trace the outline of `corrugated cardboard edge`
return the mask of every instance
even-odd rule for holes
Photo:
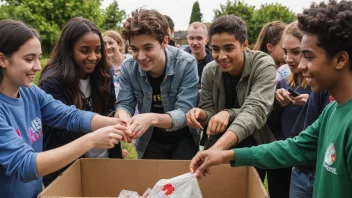
[[[82,190],[81,167],[81,161],[79,158],[56,179],[46,188],[38,195],[38,198],[56,198],[60,197],[60,198],[64,197],[67,192],[67,196],[74,196],[81,197],[82,195],[81,188]],[[69,176],[64,178],[66,179],[60,179],[59,181],[59,178],[64,177],[62,176],[66,175]],[[59,196],[53,196],[51,195],[55,195],[56,194],[61,195]],[[55,185],[56,189],[51,187]],[[57,186],[61,186],[58,189]],[[52,196],[47,196],[45,195],[50,195],[49,194]]]
[[[262,182],[259,176],[259,175],[254,167],[246,167],[248,168],[247,175],[248,173],[247,180],[247,198],[269,198],[266,190],[262,184]],[[263,193],[264,191],[264,197],[261,197]]]

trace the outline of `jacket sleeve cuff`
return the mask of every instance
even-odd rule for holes
[[[92,119],[96,114],[97,113],[89,112],[85,112],[84,116],[83,117],[82,124],[81,126],[82,132],[90,132],[92,131],[91,127],[91,123]]]
[[[232,167],[243,166],[252,166],[253,164],[253,147],[249,148],[245,148],[233,149],[233,150],[235,153],[235,160],[231,161],[230,164]]]
[[[28,182],[39,179],[40,178],[37,173],[37,168],[36,163],[37,165],[36,161],[37,153],[32,153],[31,156],[30,162],[30,166],[29,166],[27,171],[27,175],[24,179],[24,182]]]
[[[178,109],[171,111],[167,112],[168,116],[169,114],[172,120],[172,124],[173,124],[172,128],[167,130],[168,131],[174,131],[182,128],[186,126],[186,117],[185,113],[181,110],[179,109]]]
[[[238,143],[242,141],[247,138],[247,134],[244,128],[236,124],[231,124],[231,125],[228,129],[228,131],[233,131],[231,132],[235,133],[238,138]]]
[[[132,117],[132,113],[126,108],[122,107],[118,107],[116,110],[116,112],[119,110],[123,110],[127,112],[130,116],[131,117]]]

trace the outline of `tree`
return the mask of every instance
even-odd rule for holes
[[[279,20],[288,24],[292,22],[296,19],[295,15],[296,14],[289,10],[289,8],[278,3],[274,3],[276,4],[267,4],[261,5],[260,9],[256,10],[252,17],[251,24],[253,28],[253,35],[254,35],[258,36],[261,30],[261,29],[266,23]],[[253,43],[256,41],[252,39]]]
[[[197,1],[193,4],[192,11],[189,24],[190,24],[197,21],[201,22],[202,20],[202,16],[203,16],[200,10],[200,7],[198,1]]]
[[[0,11],[0,19],[11,19],[20,20],[30,25],[34,28],[38,30],[41,35],[42,45],[44,54],[49,54],[60,33],[60,30],[65,23],[70,19],[77,16],[82,16],[92,21],[99,27],[103,21],[103,16],[100,7],[100,1],[98,0],[44,0],[39,1],[35,0],[1,0]]]
[[[102,24],[101,28],[104,30],[114,29],[115,30],[119,29],[122,21],[126,16],[126,14],[124,10],[120,10],[118,4],[119,3],[115,0],[106,8],[106,9],[104,13],[104,21]]]
[[[242,20],[246,22],[247,28],[248,40],[251,41],[253,37],[255,37],[258,35],[253,35],[253,31],[252,30],[254,29],[251,23],[252,18],[255,11],[255,6],[251,6],[241,1],[237,1],[233,2],[233,3],[228,0],[226,4],[225,5],[221,4],[220,5],[220,9],[218,9],[214,10],[215,18],[222,15],[231,15],[238,16],[242,18]]]
[[[220,4],[220,9],[214,10],[215,18],[222,15],[233,15],[241,17],[246,23],[247,27],[248,40],[250,45],[254,44],[258,36],[263,25],[267,23],[272,21],[279,20],[284,22],[289,23],[295,20],[295,14],[291,11],[287,7],[277,3],[275,4],[266,4],[262,5],[257,11],[254,6],[251,6],[241,1],[236,1],[232,3],[228,0],[225,5]]]

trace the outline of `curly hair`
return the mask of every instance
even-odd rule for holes
[[[304,32],[316,34],[318,39],[317,47],[318,46],[326,50],[329,60],[340,51],[346,51],[349,55],[349,60],[351,63],[352,53],[352,1],[348,1],[344,0],[338,2],[334,0],[330,0],[326,5],[324,2],[317,4],[313,3],[309,9],[305,9],[302,14],[298,14],[297,18],[299,22],[298,27]]]
[[[152,9],[153,10],[142,9],[138,9],[134,11],[133,10],[131,17],[129,17],[123,25],[122,31],[121,32],[124,39],[130,41],[130,38],[137,35],[146,34],[150,35],[161,43],[162,43],[166,35],[167,37],[168,35],[168,27],[169,25],[167,19],[161,14],[157,11]]]
[[[247,41],[247,29],[246,24],[240,17],[231,15],[224,15],[216,18],[211,24],[209,28],[209,38],[210,38],[215,34],[227,33],[233,35],[235,35],[236,38],[242,45],[246,39]]]

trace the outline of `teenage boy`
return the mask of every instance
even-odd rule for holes
[[[305,34],[302,39],[301,46],[303,57],[299,67],[314,92],[328,90],[335,101],[330,103],[316,121],[304,131],[294,138],[250,148],[244,148],[218,152],[210,151],[201,152],[195,156],[190,165],[191,172],[195,171],[198,176],[207,172],[210,166],[228,162],[233,166],[245,166],[254,165],[263,168],[280,168],[308,164],[316,164],[316,172],[314,184],[313,197],[349,197],[352,193],[352,122],[351,118],[352,112],[352,66],[351,62],[352,50],[352,26],[350,22],[352,17],[352,1],[330,2],[328,3],[312,4],[311,8],[298,15],[299,27]]]
[[[120,74],[120,83],[121,89],[118,95],[117,112],[115,116],[120,118],[129,122],[132,131],[131,138],[136,139],[136,148],[139,158],[150,159],[190,159],[195,155],[198,150],[199,140],[199,131],[186,126],[186,113],[196,105],[198,89],[197,88],[198,81],[197,68],[197,63],[193,56],[176,47],[168,46],[168,23],[164,16],[154,10],[139,9],[133,12],[123,25],[122,36],[129,41],[132,52],[133,58],[125,61]],[[137,103],[140,114],[132,117]]]
[[[172,19],[167,15],[163,15],[166,19],[168,23],[168,31],[169,35],[168,40],[168,44],[172,46],[175,46],[175,41],[173,40],[174,30],[174,23]]]
[[[185,51],[193,55],[196,59],[198,63],[198,75],[200,80],[199,81],[199,87],[200,89],[201,82],[201,78],[205,65],[214,60],[213,59],[212,54],[210,49],[206,48],[206,46],[209,40],[207,28],[205,24],[201,22],[193,22],[193,23],[189,25],[187,32],[187,40],[189,45],[190,46],[185,49]]]
[[[248,147],[270,142],[275,140],[266,123],[267,117],[270,111],[274,100],[275,90],[275,64],[272,58],[263,52],[247,50],[248,43],[245,22],[240,18],[236,16],[220,16],[209,26],[209,37],[211,40],[212,54],[215,61],[208,64],[203,71],[199,108],[193,108],[187,115],[187,122],[188,126],[196,128],[202,128],[207,126],[207,132],[209,138],[205,145],[205,149],[211,149],[224,150],[234,147]],[[258,169],[262,179],[266,176]]]

